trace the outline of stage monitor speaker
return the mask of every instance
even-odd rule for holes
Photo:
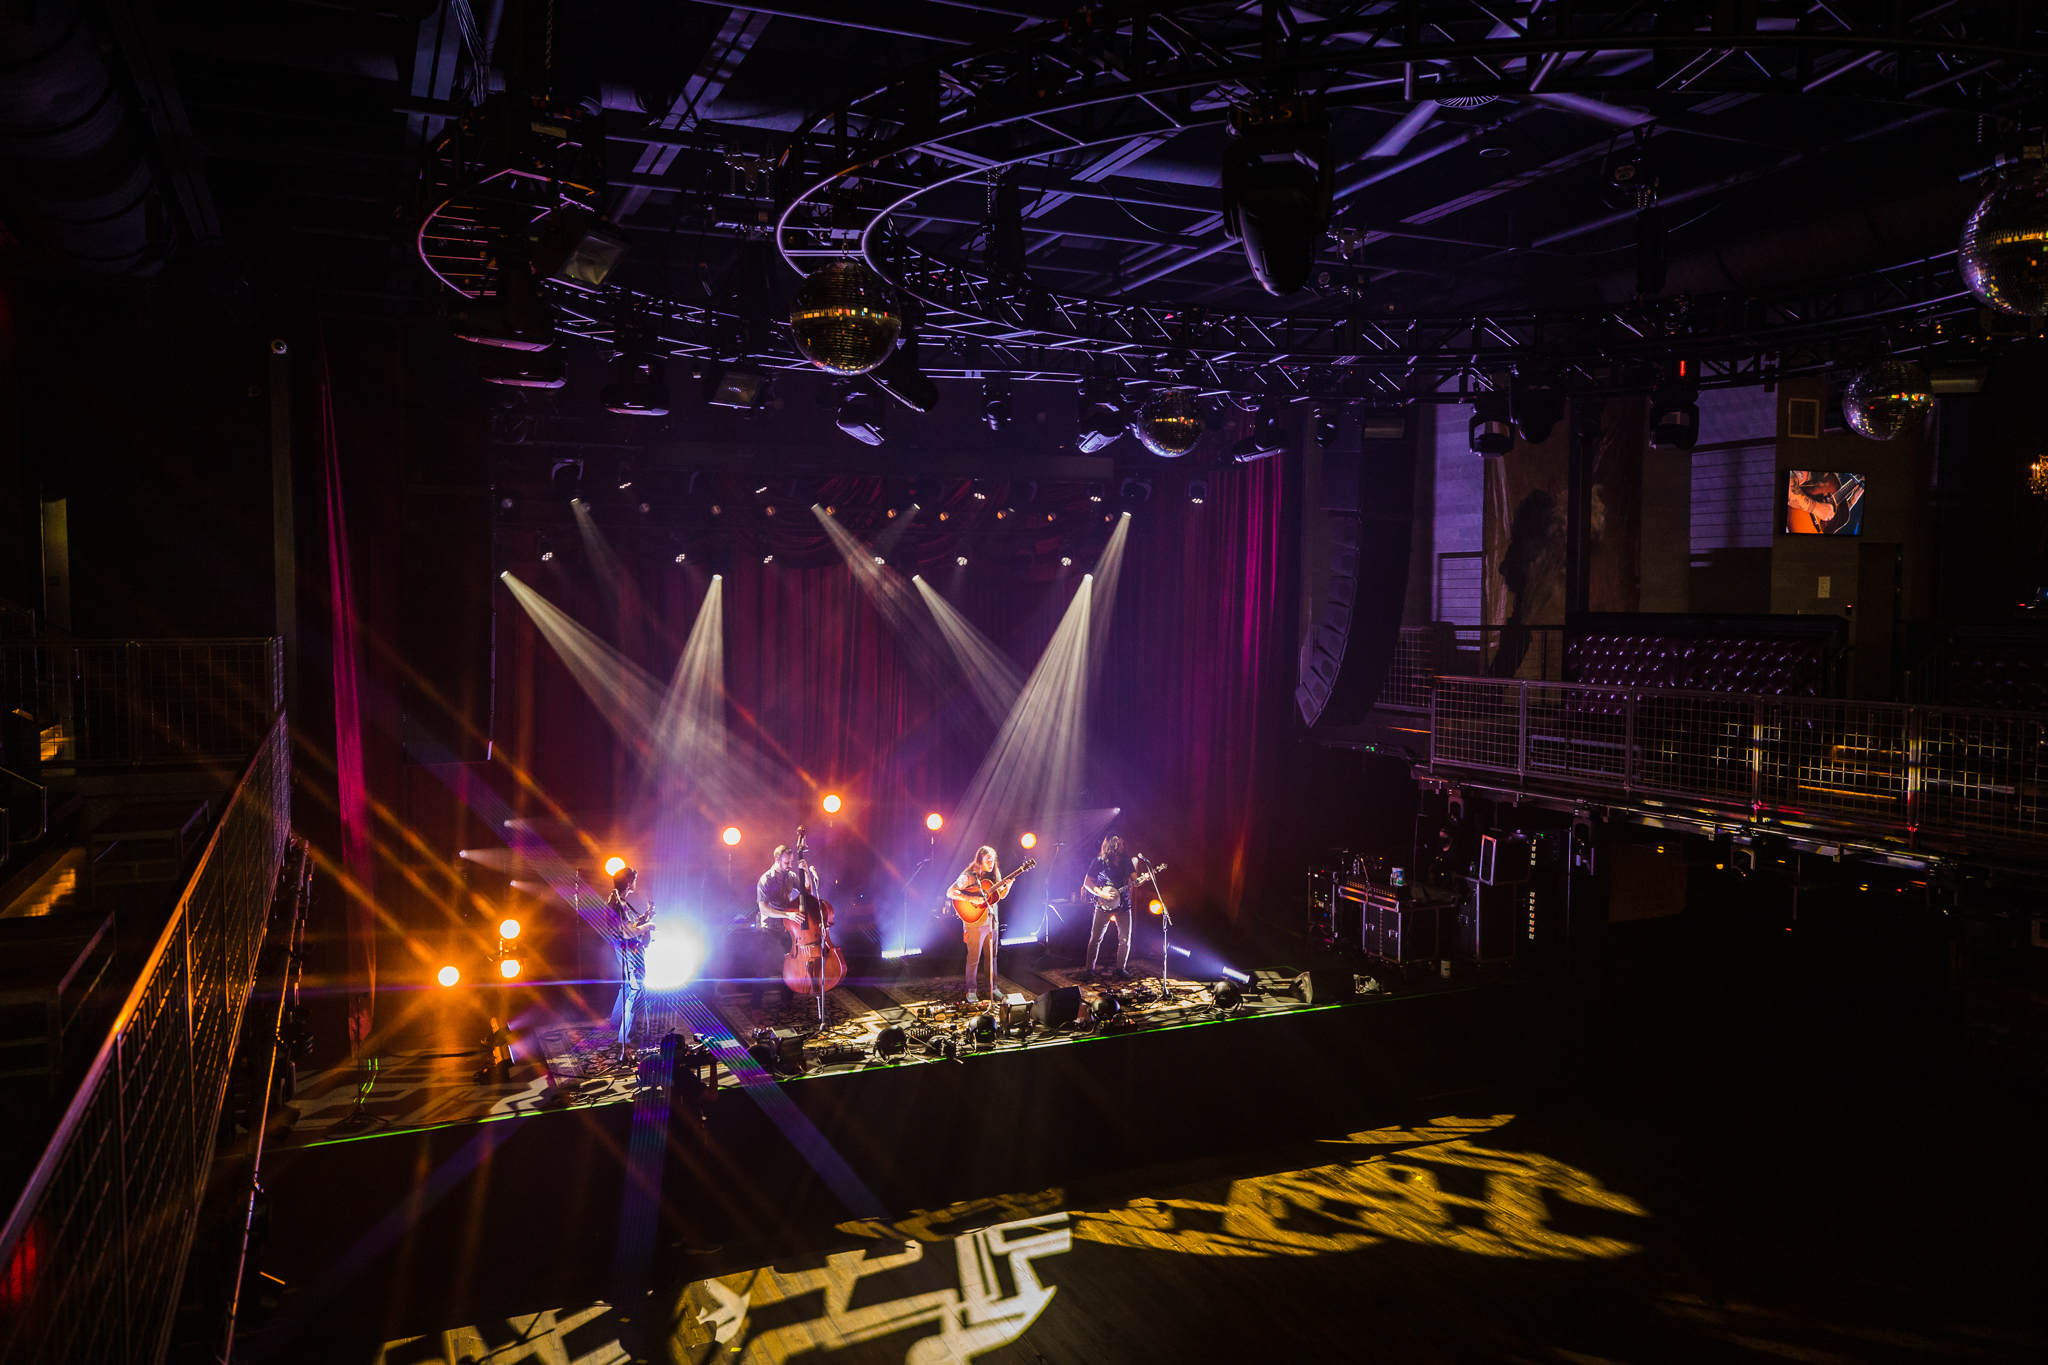
[[[1405,604],[1413,523],[1417,422],[1407,421],[1396,439],[1360,439],[1354,509],[1331,510],[1328,496],[1304,517],[1304,585],[1315,614],[1301,646],[1296,704],[1304,723],[1312,727],[1357,724],[1369,715],[1396,649]],[[1329,491],[1351,484],[1350,478],[1340,476]]]
[[[1031,1019],[1036,1026],[1044,1028],[1057,1027],[1074,1022],[1079,1016],[1083,992],[1077,987],[1056,987],[1035,998],[1030,1009]]]
[[[1294,985],[1295,993],[1307,1004],[1330,1004],[1354,999],[1356,994],[1356,982],[1353,974],[1347,969],[1313,969],[1296,976]]]

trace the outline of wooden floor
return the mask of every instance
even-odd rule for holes
[[[1751,975],[1614,973],[1585,983],[1568,1018],[1529,1018],[1552,1065],[1455,1095],[1344,1093],[1356,1121],[1305,1134],[1283,1124],[1312,1081],[1185,1070],[1193,1114],[1272,1115],[1280,1138],[1164,1164],[1134,1163],[1054,1182],[990,1183],[959,1204],[760,1227],[710,1228],[714,1252],[667,1224],[646,1303],[609,1301],[624,1131],[613,1110],[290,1154],[271,1175],[276,1233],[265,1265],[290,1285],[274,1336],[253,1341],[275,1359],[385,1362],[831,1361],[838,1362],[1366,1361],[2031,1361],[2048,1357],[2037,1235],[2048,1201],[2037,1153],[2047,1107],[2040,1085],[1958,1068],[1929,1015],[1872,991],[1813,995],[1790,975],[1765,983]],[[1476,1035],[1444,1029],[1445,1058],[1508,1043],[1491,1012]],[[1398,1008],[1365,1004],[1343,1012],[1370,1040]],[[897,1154],[911,1165],[947,1161],[944,1136]],[[683,1189],[672,1171],[670,1192],[702,1210],[711,1191]],[[1256,1023],[1225,1027],[1239,1041],[1264,1036]],[[392,1153],[388,1188],[370,1149]]]

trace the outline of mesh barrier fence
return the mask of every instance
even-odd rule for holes
[[[189,882],[0,1233],[0,1365],[101,1361],[153,1365],[163,1357],[238,1033],[289,831],[290,737],[280,714],[261,740]]]
[[[1683,798],[1740,817],[1778,818],[1891,838],[1919,847],[2037,847],[2044,833],[2043,795],[2048,786],[2048,716],[1783,696],[1618,688],[1501,679],[1439,677],[1432,694],[1432,771],[1513,774],[1524,789]]]
[[[282,641],[272,637],[216,640],[0,641],[0,709],[28,711],[48,737],[46,759],[60,763],[105,764],[163,763],[245,758],[262,740],[283,703]]]

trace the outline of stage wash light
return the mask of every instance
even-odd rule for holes
[[[722,842],[729,847],[735,847],[741,842],[742,834],[740,829],[735,826],[729,826],[721,834]]]
[[[502,977],[509,980],[518,977],[522,966],[517,958],[508,957],[501,960],[499,970]]]
[[[843,809],[843,799],[836,794],[828,794],[822,799],[821,806],[824,812],[828,814],[837,814]]]
[[[444,987],[451,987],[457,984],[461,978],[460,970],[452,965],[444,965],[437,973],[437,981]]]
[[[615,855],[606,860],[604,864],[604,871],[607,876],[615,877],[628,865],[623,857]]]
[[[653,990],[676,989],[694,980],[704,961],[703,941],[687,923],[677,920],[667,923],[657,923],[655,936],[645,949],[646,985]]]
[[[944,822],[943,817],[937,813],[931,813],[926,817],[925,824],[928,830],[936,832],[942,829]]]
[[[498,930],[499,937],[504,940],[512,940],[517,938],[521,932],[521,926],[518,920],[509,917],[501,921]]]

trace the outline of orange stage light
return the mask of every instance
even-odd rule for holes
[[[506,940],[516,939],[521,931],[520,922],[513,918],[506,918],[499,924],[498,933],[500,938]]]
[[[821,806],[826,814],[836,814],[840,812],[843,806],[842,798],[836,794],[827,794],[822,798]]]
[[[1027,850],[1035,848],[1037,841],[1037,837],[1035,833],[1027,832],[1021,836],[1020,843],[1022,847]]]
[[[925,824],[928,830],[936,832],[942,828],[944,823],[943,818],[940,814],[933,812],[926,817]]]
[[[623,857],[615,855],[606,860],[604,864],[604,871],[607,876],[615,876],[628,865]]]
[[[729,826],[723,832],[721,836],[723,843],[729,847],[737,846],[741,841],[742,836],[740,829],[736,826]]]
[[[458,983],[461,975],[459,969],[453,965],[444,965],[437,974],[437,981],[444,987],[452,987]]]
[[[516,978],[520,972],[520,964],[517,959],[508,957],[502,960],[499,965],[500,975],[506,979]]]

